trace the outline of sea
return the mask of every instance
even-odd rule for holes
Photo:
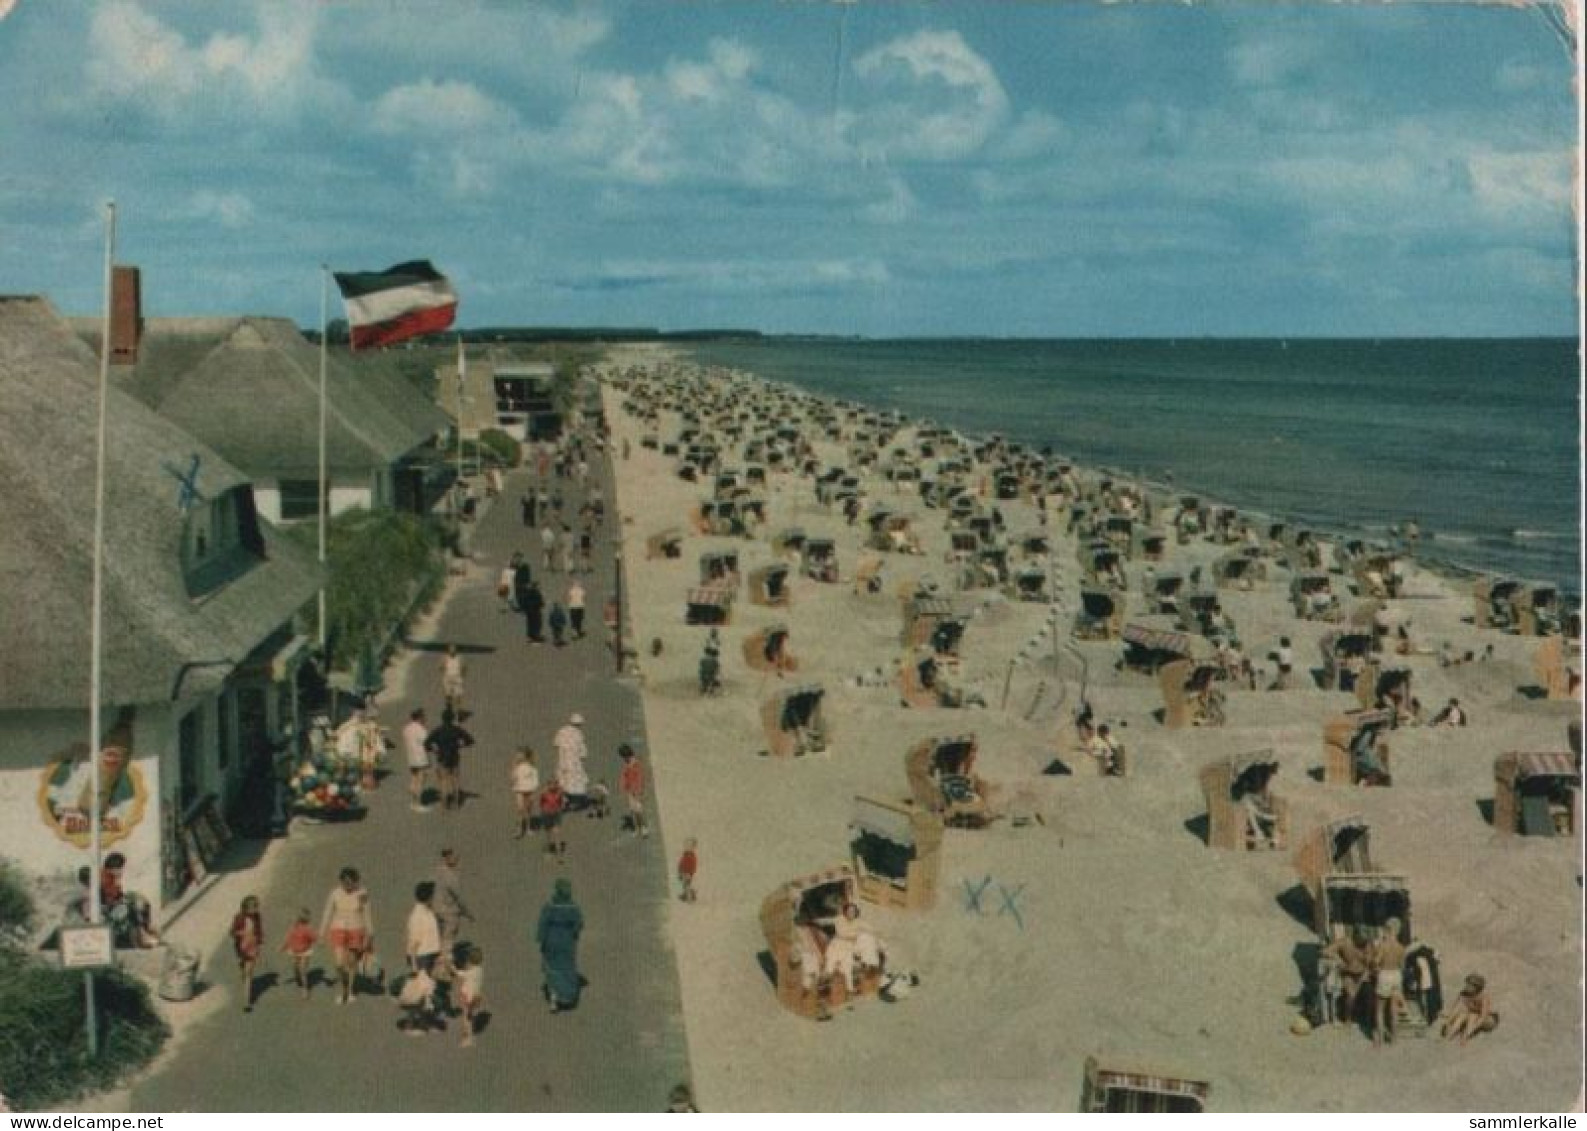
[[[1388,540],[1393,529],[1414,518],[1422,532],[1422,556],[1455,570],[1504,574],[1554,584],[1567,594],[1581,595],[1581,418],[1579,345],[1575,339],[1203,340],[1015,340],[991,339],[870,340],[770,337],[689,344],[688,350],[700,363],[732,367],[813,393],[904,413],[972,435],[995,434],[1093,466],[1174,485],[1216,502],[1310,526],[1317,531]]]

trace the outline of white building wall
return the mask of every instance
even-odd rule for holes
[[[378,497],[374,487],[374,477],[350,477],[345,479],[333,479],[330,486],[329,509],[332,516],[357,507],[374,510],[377,505],[390,506],[389,491],[384,492],[386,499]],[[282,524],[279,480],[254,481],[253,488],[257,512],[260,516],[273,524]],[[312,518],[290,520],[294,522],[314,521]]]
[[[91,862],[89,849],[69,842],[55,832],[42,806],[49,766],[70,752],[82,753],[87,747],[88,711],[0,711],[0,855],[17,863],[27,873],[73,884],[77,868]],[[133,722],[132,763],[146,790],[142,816],[125,837],[105,845],[104,852],[119,851],[127,857],[126,885],[160,906],[162,893],[160,837],[163,743],[170,729],[162,707],[140,707]],[[62,907],[39,907],[41,923],[59,917]],[[112,707],[103,712],[107,731],[116,721],[119,712]]]
[[[355,508],[373,509],[373,494],[371,481],[366,479],[360,482],[348,481],[333,481],[330,488],[329,507],[330,514],[334,516]]]
[[[278,481],[258,481],[253,484],[253,494],[258,515],[273,524],[279,524],[281,520],[281,499]]]

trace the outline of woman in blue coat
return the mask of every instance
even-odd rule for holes
[[[536,931],[536,942],[542,958],[543,990],[553,1013],[569,1010],[577,1006],[583,980],[577,968],[577,942],[583,926],[582,912],[573,901],[571,880],[559,877],[555,882],[551,900],[542,908]]]

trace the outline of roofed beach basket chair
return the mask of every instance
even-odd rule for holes
[[[646,542],[646,560],[678,558],[682,556],[683,531],[675,527],[668,527],[649,536]]]
[[[881,577],[883,562],[881,556],[875,553],[868,553],[861,556],[856,566],[853,584],[853,592],[857,594],[871,594],[880,592],[883,585]]]
[[[702,553],[699,558],[699,581],[702,586],[714,586],[736,589],[740,581],[739,564],[739,556],[737,551],[712,550]]]
[[[687,589],[684,620],[687,625],[714,627],[725,626],[731,622],[734,594],[733,589],[720,585],[711,585]]]
[[[1337,594],[1333,591],[1330,577],[1327,573],[1317,570],[1310,570],[1296,574],[1292,579],[1290,587],[1290,599],[1295,614],[1299,619],[1338,623],[1344,616]]]
[[[1557,589],[1552,585],[1528,584],[1518,588],[1511,597],[1511,620],[1517,633],[1524,636],[1547,636],[1559,633],[1561,629],[1560,603]]]
[[[917,808],[856,796],[850,827],[850,851],[859,897],[876,904],[901,910],[925,910],[935,905],[940,879],[943,824],[935,815]]]
[[[1581,771],[1578,756],[1563,752],[1508,752],[1497,758],[1494,767],[1495,789],[1493,807],[1493,824],[1496,832],[1503,836],[1575,837],[1580,829]]]
[[[1175,615],[1179,610],[1179,603],[1186,590],[1186,578],[1179,570],[1168,570],[1152,575],[1143,575],[1142,588],[1147,606],[1147,612],[1154,614]]]
[[[1381,736],[1394,725],[1395,717],[1394,709],[1374,709],[1351,711],[1331,719],[1324,724],[1324,783],[1332,785],[1368,785],[1387,786],[1393,781],[1389,746]]]
[[[821,753],[828,749],[831,735],[824,711],[824,690],[819,684],[779,687],[760,707],[760,712],[767,753],[777,757],[796,757],[811,753]]]
[[[1271,748],[1220,759],[1203,768],[1199,776],[1208,811],[1208,847],[1238,850],[1284,849],[1289,843],[1289,806],[1287,800],[1272,793],[1272,782],[1280,766]]]
[[[1534,656],[1533,669],[1539,685],[1549,700],[1582,699],[1583,650],[1580,639],[1562,635],[1543,637]]]
[[[752,670],[769,672],[786,673],[797,670],[798,665],[789,645],[790,635],[788,627],[780,622],[765,627],[753,633],[743,641],[742,653],[745,664]]]
[[[906,752],[905,769],[913,803],[920,811],[932,814],[943,825],[961,828],[984,828],[999,816],[989,803],[989,785],[974,771],[978,748],[974,734],[924,738]]]
[[[807,535],[803,527],[787,527],[780,530],[773,535],[770,542],[773,553],[781,557],[796,560],[800,558]]]
[[[1372,653],[1374,637],[1369,627],[1363,630],[1351,628],[1325,634],[1320,643],[1323,662],[1322,689],[1356,693],[1358,687],[1371,685],[1368,671],[1373,665]]]
[[[760,921],[767,948],[765,958],[779,1004],[799,1016],[814,1019],[829,1019],[832,1009],[851,999],[844,978],[823,976],[823,965],[832,933],[819,922],[841,913],[845,904],[858,901],[858,885],[852,867],[842,865],[795,878],[779,886],[761,902]],[[881,970],[866,970],[856,975],[855,997],[874,997],[881,987]]]
[[[1081,588],[1081,606],[1076,615],[1071,635],[1080,640],[1110,640],[1118,638],[1123,627],[1126,598],[1122,591],[1090,585]]]
[[[837,583],[839,579],[839,569],[835,544],[831,538],[810,538],[805,540],[801,548],[801,571],[803,575],[819,582],[828,583]]]
[[[1202,636],[1181,631],[1175,618],[1160,615],[1136,618],[1125,624],[1120,635],[1123,647],[1120,663],[1123,670],[1155,676],[1164,666],[1177,660],[1187,659],[1212,663],[1216,654],[1212,645]]]
[[[1087,1058],[1080,1110],[1085,1113],[1205,1113],[1211,1089],[1209,1082],[1156,1069],[1092,1056]]]
[[[1186,657],[1172,660],[1162,665],[1158,671],[1158,680],[1164,703],[1163,722],[1168,729],[1180,729],[1192,726],[1221,726],[1225,724],[1225,694],[1216,684],[1223,678],[1223,666],[1215,659],[1201,659]]]
[[[1132,556],[1137,560],[1148,562],[1161,562],[1166,558],[1169,541],[1166,531],[1159,528],[1144,528],[1137,526],[1133,533]]]
[[[1494,628],[1502,630],[1515,630],[1513,598],[1523,583],[1513,578],[1485,578],[1474,583],[1473,591],[1474,621],[1477,628]]]
[[[752,604],[773,607],[787,607],[791,598],[791,589],[789,583],[790,566],[785,563],[774,563],[757,567],[749,575],[749,598]]]
[[[1254,547],[1243,548],[1224,554],[1213,563],[1212,571],[1216,587],[1222,589],[1250,590],[1258,582],[1265,580],[1267,576],[1267,564],[1261,555],[1260,550]]]

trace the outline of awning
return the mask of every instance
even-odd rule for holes
[[[1272,748],[1256,751],[1233,756],[1230,761],[1233,778],[1237,780],[1250,769],[1257,766],[1277,765],[1278,761]]]
[[[1535,777],[1565,777],[1579,781],[1580,777],[1573,755],[1556,752],[1528,752],[1517,754],[1516,780],[1524,780]]]
[[[1099,1067],[1096,1072],[1096,1086],[1107,1088],[1119,1088],[1166,1095],[1180,1095],[1192,1098],[1204,1105],[1210,1091],[1210,1085],[1204,1082],[1163,1075],[1151,1074]]]

